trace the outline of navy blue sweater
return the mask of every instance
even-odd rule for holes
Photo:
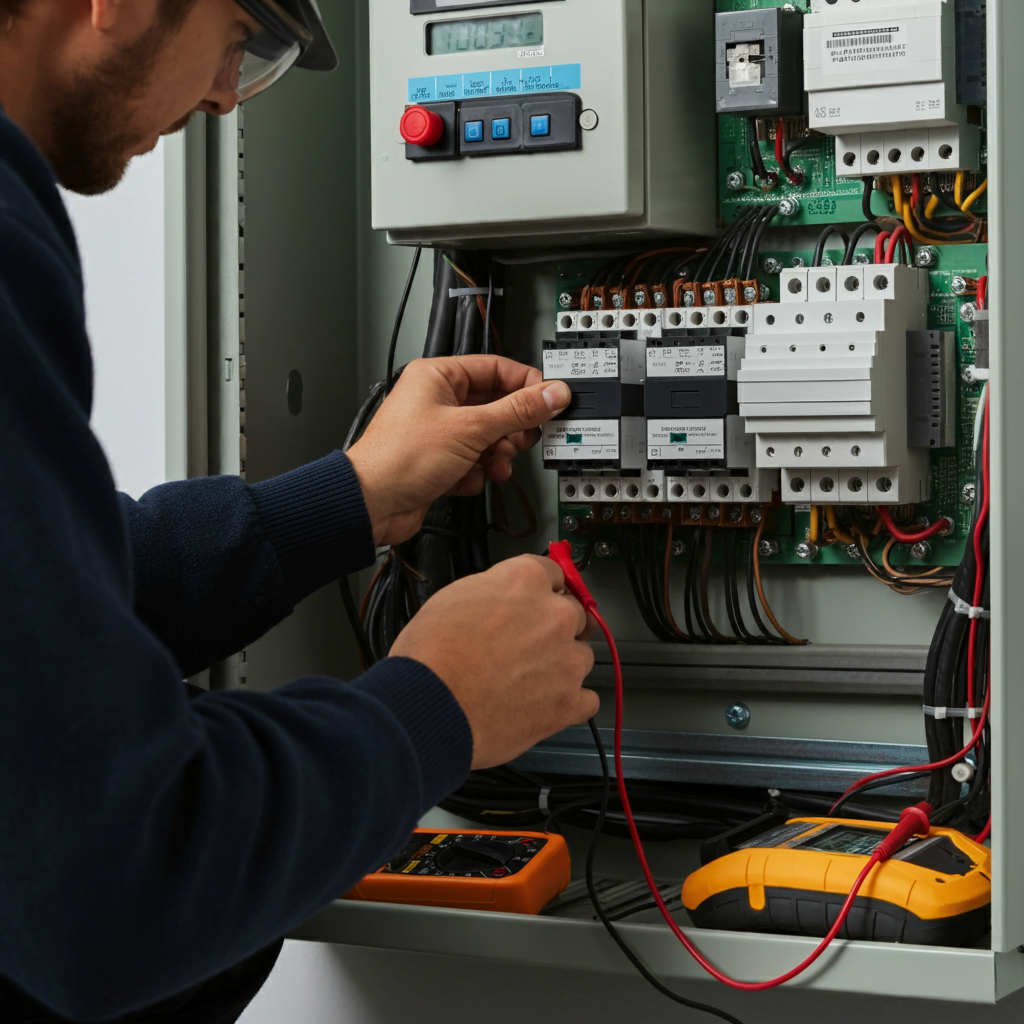
[[[253,487],[232,476],[158,486],[136,502],[117,494],[103,453],[89,426],[92,369],[84,318],[82,275],[73,233],[48,164],[18,128],[0,114],[0,974],[57,1012],[83,1021],[108,1018],[167,997],[235,963],[308,917],[396,851],[424,811],[461,783],[469,769],[473,740],[464,714],[444,684],[419,662],[389,658],[352,683],[321,677],[302,678],[271,694],[218,691],[187,702],[181,679],[254,641],[314,589],[373,560],[372,534],[360,488],[348,461],[341,453]]]

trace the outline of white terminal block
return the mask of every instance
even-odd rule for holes
[[[913,3],[894,3],[889,0],[837,0],[831,3],[814,1],[812,12],[804,18],[804,84],[808,95],[809,127],[836,136],[836,171],[841,177],[979,168],[980,128],[967,123],[967,109],[955,102],[955,0],[919,0]]]
[[[907,446],[906,333],[926,328],[929,283],[927,272],[897,264],[849,267],[799,268],[784,271],[781,280],[781,303],[756,305],[754,324],[746,339],[746,352],[738,373],[739,410],[748,432],[756,436],[756,467],[780,470],[783,502],[915,504],[928,498],[929,468],[927,450]]]

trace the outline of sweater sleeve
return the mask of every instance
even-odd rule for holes
[[[88,426],[89,362],[75,266],[0,206],[0,614],[0,917],[0,975],[65,1018],[104,1021],[169,997],[238,962],[302,921],[395,853],[424,811],[462,782],[470,766],[473,740],[464,714],[445,684],[419,662],[389,658],[350,684],[322,677],[302,678],[273,693],[218,691],[187,702],[177,661],[190,623],[203,637],[188,658],[215,657],[219,627],[237,631],[226,647],[278,615],[304,591],[366,556],[360,545],[331,550],[332,540],[362,529],[347,466],[339,455],[289,477],[248,488],[239,481],[199,483],[146,497],[134,512],[133,541],[149,550],[138,579],[147,594],[162,593],[171,611],[165,633],[180,649],[172,653],[136,610],[128,533],[104,454]],[[246,581],[239,611],[230,608],[229,576],[239,565]],[[219,517],[228,538],[215,539]]]
[[[243,648],[291,613],[296,603],[323,585],[372,563],[374,556],[372,531],[359,483],[346,456],[338,451],[309,465],[253,486],[230,475],[168,483],[147,491],[138,501],[120,495],[131,544],[135,612],[175,656],[183,675],[192,674]]]

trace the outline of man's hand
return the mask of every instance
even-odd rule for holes
[[[599,710],[598,694],[581,686],[595,659],[586,641],[595,626],[579,603],[563,590],[564,574],[551,559],[527,555],[500,563],[488,571],[458,580],[432,597],[397,638],[389,654],[412,658],[432,669],[454,694],[471,724],[474,744],[473,769],[478,769],[506,763],[561,729],[586,721]]]
[[[443,495],[467,496],[479,493],[487,481],[504,482],[511,474],[511,461],[518,450],[526,450],[539,439],[538,427],[566,408],[572,398],[568,386],[558,381],[543,382],[540,371],[498,356],[474,356],[422,359],[410,363],[358,442],[347,453],[361,485],[378,545],[397,544],[416,534],[431,503]]]

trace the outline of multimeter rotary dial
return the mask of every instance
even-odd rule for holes
[[[496,878],[511,876],[524,868],[548,841],[535,836],[525,836],[485,834],[417,833],[397,857],[392,859],[386,870],[393,873],[421,875]]]

